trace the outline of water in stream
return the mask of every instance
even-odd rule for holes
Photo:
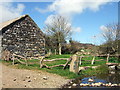
[[[104,75],[103,74],[101,75],[94,76],[90,77],[78,78],[69,82],[69,83],[63,86],[63,88],[79,88],[90,87],[88,88],[97,87],[112,87],[110,86],[115,87],[120,87],[120,71],[109,71],[109,73]],[[89,81],[90,79],[94,81]]]

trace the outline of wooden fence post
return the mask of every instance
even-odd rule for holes
[[[12,56],[12,61],[13,59],[12,65],[14,65],[14,61],[15,59],[13,54]]]
[[[51,55],[51,49],[49,49],[49,55]]]
[[[56,48],[55,50],[55,56],[56,54]]]
[[[40,60],[40,68],[44,67],[43,66],[42,61],[43,63],[44,58],[43,60],[44,57],[41,57]]]
[[[26,66],[28,66],[27,58],[25,58]]]
[[[108,63],[110,54],[107,54],[107,58],[106,63]]]
[[[83,56],[80,56],[80,60],[79,64],[81,65],[82,64],[82,60]]]
[[[93,65],[95,60],[95,56],[94,56],[91,63]]]

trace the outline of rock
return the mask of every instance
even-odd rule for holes
[[[113,84],[111,85],[118,86],[117,84]]]
[[[70,64],[70,69],[69,67],[70,72],[78,73],[79,71],[79,63],[78,56],[77,55],[73,55],[72,58],[72,60]]]
[[[49,79],[47,77],[43,77],[44,81],[45,80]]]
[[[88,80],[89,82],[93,82],[94,80],[90,78]]]
[[[110,71],[111,70],[115,70],[115,66],[109,66]]]
[[[120,65],[119,65],[115,67],[117,69],[115,70],[120,70]]]
[[[25,79],[22,80],[25,81]]]
[[[71,80],[70,84],[74,83],[72,82]]]
[[[28,82],[31,82],[33,80],[28,80]]]
[[[110,85],[106,83],[105,86],[109,86]]]
[[[111,74],[115,74],[115,71],[110,71]]]
[[[74,83],[72,86],[74,86],[74,87],[78,85]]]
[[[33,79],[36,80],[36,78]]]
[[[15,77],[13,81],[16,81],[16,79]]]

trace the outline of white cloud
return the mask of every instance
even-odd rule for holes
[[[37,7],[34,9],[41,13],[49,12],[48,11],[46,8],[45,10]]]
[[[3,22],[17,17],[21,16],[23,11],[25,7],[23,4],[17,4],[16,8],[15,5],[14,7],[12,2],[3,2],[5,3],[1,2],[0,3],[0,14],[1,12],[0,22]],[[13,0],[8,0],[11,1]]]
[[[81,27],[73,27],[72,30],[73,32],[77,32],[77,33],[81,32]]]
[[[47,24],[51,24],[52,22],[52,20],[55,15],[52,14],[48,16],[44,23]]]
[[[54,18],[55,17],[58,15],[52,15],[54,14],[50,15],[49,15],[45,21],[44,23],[48,25],[52,25]],[[81,32],[81,28],[79,27],[72,27],[72,31],[73,33],[76,32]],[[67,22],[69,23],[66,25],[71,26],[71,22]]]
[[[100,6],[106,4],[106,3],[112,1],[110,0],[70,0],[72,1],[68,0],[55,0],[55,1],[44,10],[45,9],[42,9],[38,8],[40,9],[37,8],[36,10],[42,13],[47,11],[54,12],[58,14],[67,16],[71,16],[75,14],[79,14],[83,12],[85,9],[89,9],[93,11],[95,11],[99,10]]]
[[[108,30],[106,26],[102,25],[101,24],[100,29],[105,32]]]

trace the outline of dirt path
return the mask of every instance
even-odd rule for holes
[[[0,63],[0,71],[1,69],[0,76],[0,80],[2,77],[2,87],[5,88],[58,88],[62,85],[68,82],[68,79],[66,79],[60,76],[53,74],[52,74],[38,70],[34,71],[33,70],[17,69],[6,66]],[[2,66],[2,70],[1,68]]]

